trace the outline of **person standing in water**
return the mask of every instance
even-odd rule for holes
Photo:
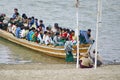
[[[103,64],[102,59],[99,54],[99,52],[97,52],[97,66],[101,66]],[[94,49],[92,55],[91,53],[91,58],[93,61],[94,63],[95,61],[95,55],[96,51]]]
[[[64,46],[66,54],[66,60],[65,58],[66,62],[74,62],[74,60],[72,52],[72,45],[73,45],[72,41],[71,41],[68,39],[67,38],[65,45]]]

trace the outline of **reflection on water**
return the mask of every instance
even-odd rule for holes
[[[16,44],[8,41],[2,38],[0,38],[0,63],[7,64],[15,64],[30,63],[38,63],[42,64],[46,63],[50,63],[54,64],[59,63],[64,63],[66,62],[62,59],[60,59],[52,57],[45,55],[42,54],[42,53],[34,51],[29,49]]]

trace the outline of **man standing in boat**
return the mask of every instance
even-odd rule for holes
[[[12,16],[13,19],[16,19],[17,15],[15,14],[19,14],[19,13],[17,8],[14,8],[14,12]]]

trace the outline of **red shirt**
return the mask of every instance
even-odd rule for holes
[[[67,37],[67,32],[65,32],[61,34],[61,37]]]

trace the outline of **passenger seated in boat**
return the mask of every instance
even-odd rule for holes
[[[37,39],[38,43],[43,44],[43,35],[41,31],[39,31],[38,34]]]
[[[30,40],[31,41],[33,41],[33,36],[35,32],[35,28],[32,28],[32,29],[29,34]]]
[[[58,23],[55,23],[51,30],[52,30],[53,33],[56,34],[56,32],[58,32],[57,29],[58,31],[58,26],[59,28]]]
[[[38,18],[34,19],[34,22],[31,27],[34,27],[36,30],[38,27],[38,19],[36,19]]]
[[[28,18],[26,14],[24,12],[22,15],[22,19],[27,19]]]
[[[8,26],[8,22],[10,19],[5,15],[7,14],[2,14],[3,18],[4,17],[3,23],[2,27],[3,25],[3,30],[6,30],[7,31]]]
[[[8,22],[8,27],[7,31],[11,33],[12,33],[12,28],[14,21],[13,17],[12,19],[11,17],[10,20]]]
[[[30,30],[32,25],[31,23],[31,19],[32,20],[30,16],[28,19],[28,25],[27,25],[29,28]]]
[[[45,38],[45,44],[48,45],[53,44],[53,41],[51,37],[51,33],[49,32]]]
[[[43,35],[43,43],[45,43],[45,40],[48,33],[47,32],[46,30]]]
[[[20,13],[16,13],[16,18],[14,18],[14,21],[17,23],[22,22],[22,17],[18,14]]]
[[[36,28],[31,28],[33,29],[30,29],[26,37],[26,38],[28,41],[32,41],[32,37],[34,33],[35,29]]]
[[[54,37],[53,40],[54,44],[53,42],[54,46],[63,46],[64,44],[64,43],[60,41],[59,33],[57,32]]]
[[[17,25],[16,28],[15,32],[15,36],[18,38],[20,38],[21,26]]]
[[[30,26],[31,24],[30,28],[35,28],[36,30],[37,26],[36,25],[34,16],[31,17]]]
[[[30,35],[29,37],[30,33],[30,31],[33,29],[29,29],[28,34],[26,36],[26,40],[30,41]]]
[[[83,57],[80,58],[80,63],[79,61],[80,65],[80,68],[92,68],[93,67],[93,63],[92,58],[91,60],[88,54],[88,53],[79,54]]]
[[[7,18],[5,14],[0,14],[0,29],[7,30],[7,26],[8,22]]]
[[[38,35],[38,31],[36,29],[32,37],[32,39],[33,42],[37,42],[38,43],[37,39]]]
[[[29,18],[28,19],[28,26],[31,30],[33,26],[34,29],[35,28],[33,24],[34,24],[34,16],[33,16]]]
[[[64,29],[66,28],[62,29],[62,32],[60,36],[61,42],[65,43],[68,36],[67,37],[68,34],[66,29]]]
[[[26,27],[28,26],[28,18],[26,14],[24,12],[22,15],[22,22],[25,28]]]
[[[41,21],[40,19],[39,24],[40,22],[39,26],[42,26],[43,31],[45,31],[45,26],[42,19]]]
[[[72,30],[71,30],[68,37],[70,40],[71,41],[72,41],[74,45],[77,43],[75,35],[75,32]]]
[[[46,31],[49,33],[52,33],[50,24],[49,26],[46,27]]]
[[[36,18],[34,23],[37,29],[39,27],[38,23],[38,19]]]
[[[0,29],[3,29],[3,24],[4,16],[3,18],[2,14],[0,14]]]
[[[16,31],[16,24],[14,23],[10,24],[12,25],[12,33],[15,37],[16,33],[15,34]]]
[[[19,13],[17,8],[14,8],[14,12],[12,18],[15,19],[16,19],[16,13]]]
[[[25,38],[26,34],[25,36],[25,27],[21,27],[20,36],[20,38],[23,38],[21,39]]]
[[[91,29],[86,30],[88,31],[80,30],[80,37],[79,35],[80,42],[81,44],[85,44],[89,43],[92,44],[93,42],[93,40],[91,38]]]
[[[44,33],[42,26],[40,25],[37,29],[38,31]]]

